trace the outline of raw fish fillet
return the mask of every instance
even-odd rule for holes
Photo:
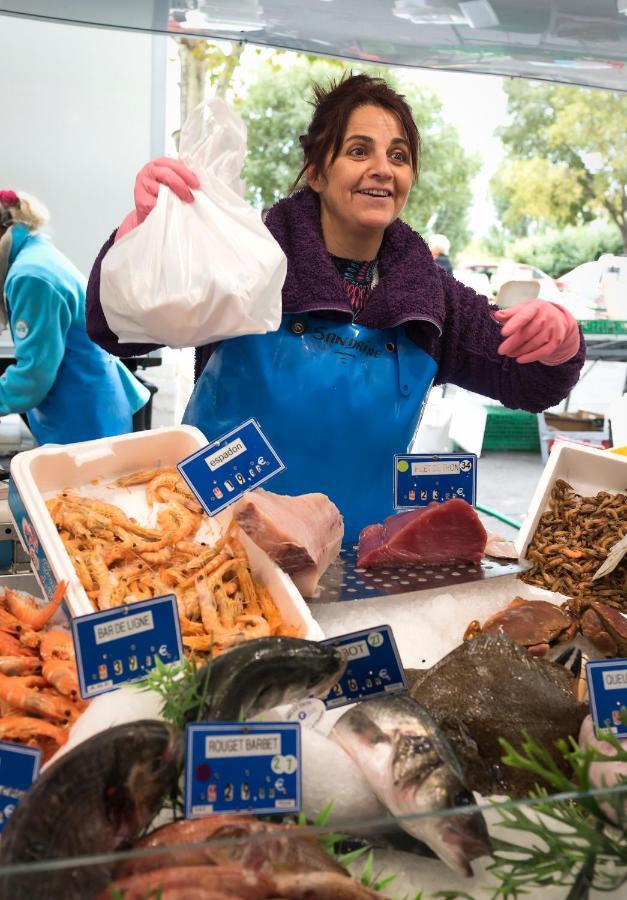
[[[358,552],[358,567],[369,568],[389,566],[406,566],[418,563],[470,562],[479,564],[484,554],[487,541],[487,533],[474,509],[464,500],[456,498],[441,503],[433,502],[426,507],[389,516],[383,523],[367,526],[360,534]]]
[[[310,597],[314,595],[319,579],[339,553],[344,532],[343,519],[337,507],[322,493],[303,494],[295,497],[275,494],[259,488],[247,494],[233,506],[233,517],[254,542],[260,547],[286,572],[290,575],[303,596]]]

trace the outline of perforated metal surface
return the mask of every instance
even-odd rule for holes
[[[504,575],[518,574],[530,565],[490,558],[482,560],[480,566],[469,563],[449,563],[443,566],[427,565],[365,569],[357,567],[356,553],[358,545],[350,544],[342,547],[340,554],[321,579],[315,602],[331,602],[347,600],[368,599],[379,596],[387,596],[456,585],[466,582],[475,582]]]

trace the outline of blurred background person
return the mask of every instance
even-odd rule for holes
[[[435,263],[444,269],[448,274],[452,274],[453,268],[449,257],[450,245],[450,241],[442,234],[433,234],[428,242],[428,245]]]
[[[0,330],[9,327],[15,348],[15,362],[0,376],[0,415],[15,413],[25,414],[30,428],[38,443],[68,443],[132,432],[132,417],[149,399],[149,391],[115,358],[93,343],[87,336],[85,322],[85,278],[40,230],[49,218],[46,208],[31,195],[3,189],[0,193]]]

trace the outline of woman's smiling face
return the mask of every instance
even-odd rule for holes
[[[308,182],[320,197],[323,234],[328,249],[338,256],[337,248],[344,245],[368,248],[368,253],[362,252],[352,258],[372,258],[378,250],[385,229],[398,217],[406,202],[413,180],[409,145],[403,127],[395,114],[380,106],[366,105],[357,108],[351,113],[338,155],[331,163],[329,154],[324,172],[317,175],[309,173]],[[376,245],[374,255],[369,249]]]

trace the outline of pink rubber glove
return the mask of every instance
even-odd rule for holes
[[[156,204],[160,184],[166,184],[183,202],[192,202],[194,197],[189,188],[199,188],[199,181],[196,175],[178,160],[166,157],[162,157],[148,163],[141,169],[136,178],[134,191],[135,209],[123,221],[116,234],[116,241],[143,222]]]
[[[507,309],[494,313],[493,317],[502,327],[501,331],[504,341],[498,346],[498,354],[516,358],[516,362],[525,364],[538,361],[551,366],[559,365],[569,360],[578,352],[580,344],[579,328],[575,319],[566,309],[557,304],[544,300],[534,299],[521,302]]]

